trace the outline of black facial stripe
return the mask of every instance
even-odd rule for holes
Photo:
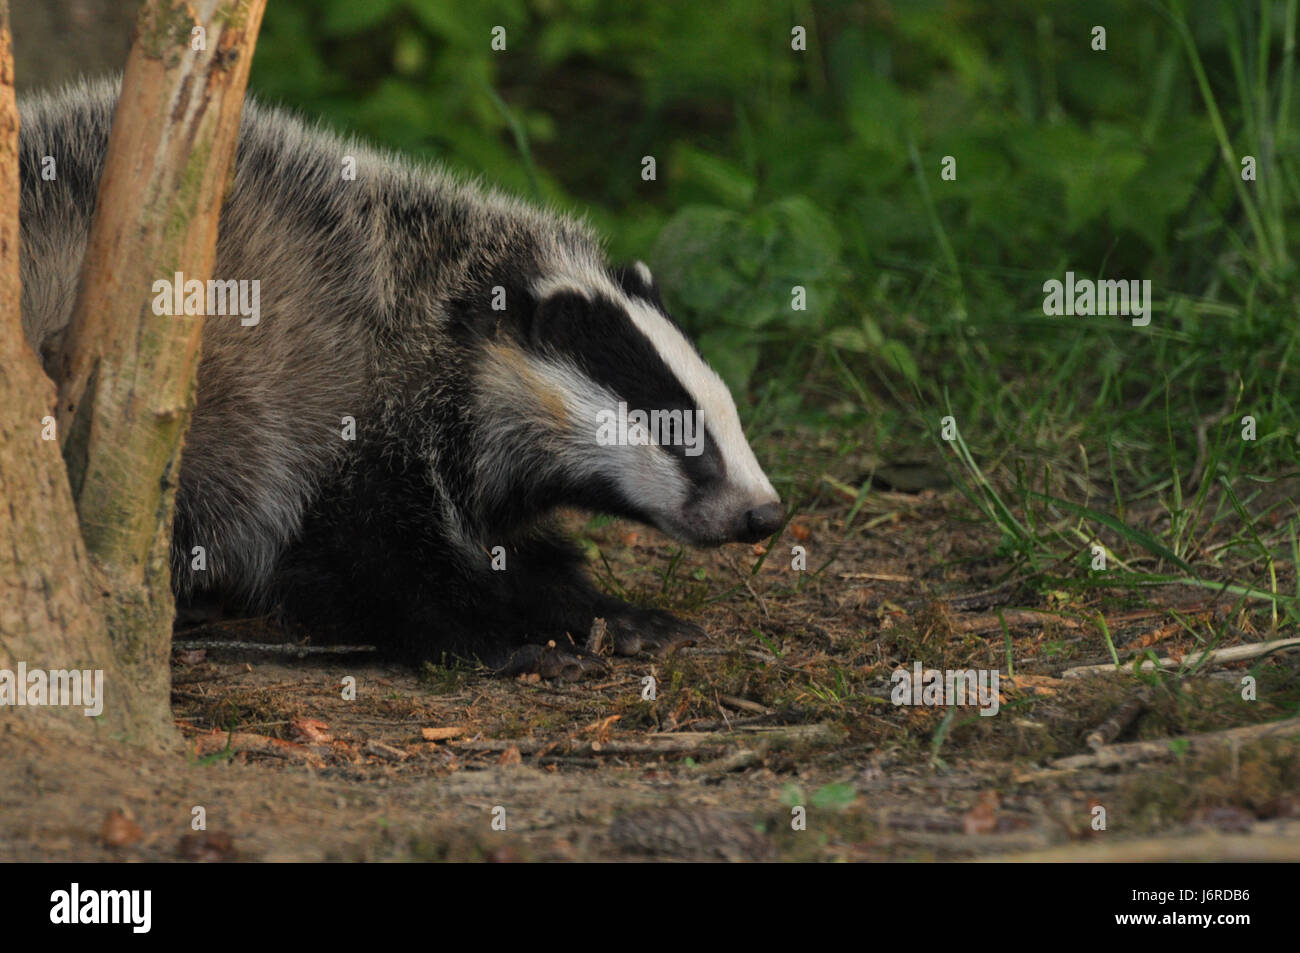
[[[648,417],[656,411],[694,415],[700,408],[646,336],[627,313],[623,305],[598,294],[589,298],[575,291],[558,291],[539,301],[525,286],[504,283],[505,309],[494,312],[488,299],[458,300],[451,303],[452,326],[461,333],[490,338],[503,333],[539,356],[564,360],[626,402],[628,412],[643,411]],[[692,441],[702,452],[688,456],[683,433],[664,420],[670,431],[660,435],[661,449],[675,459],[688,483],[701,493],[726,477],[720,446],[706,417],[692,419]],[[648,290],[634,266],[613,272],[621,287],[645,301]],[[607,511],[619,511],[612,490],[603,494]],[[703,424],[703,433],[694,427]],[[666,320],[673,320],[659,309]]]
[[[701,452],[696,455],[688,455],[686,451],[688,447],[680,443],[662,448],[674,456],[690,484],[698,494],[709,488],[722,482],[726,475],[726,468],[719,444],[715,439],[707,419],[703,419],[703,435],[697,431],[693,436],[695,444],[701,448]]]
[[[629,410],[679,410],[696,410],[694,401],[649,340],[632,321],[622,306],[599,295],[589,299],[575,292],[562,291],[547,297],[538,307],[529,344],[538,354],[557,356],[573,363],[586,375],[626,401]]]

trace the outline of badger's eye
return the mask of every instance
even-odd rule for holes
[[[714,450],[705,449],[703,453],[694,456],[682,454],[680,458],[681,464],[689,480],[694,487],[701,489],[707,489],[722,483],[726,474],[720,455]]]

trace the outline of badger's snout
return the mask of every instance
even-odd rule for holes
[[[656,520],[657,525],[678,540],[697,546],[715,546],[730,543],[754,543],[766,539],[779,529],[785,517],[784,506],[770,493],[756,501],[752,498],[742,501],[726,498],[703,501],[667,520]]]
[[[780,502],[770,502],[744,511],[737,522],[734,537],[735,541],[750,543],[758,542],[772,535],[780,527],[784,517],[784,510]]]

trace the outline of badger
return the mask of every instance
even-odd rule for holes
[[[259,282],[259,319],[206,316],[192,421],[184,445],[175,503],[171,569],[178,606],[212,598],[245,611],[270,611],[318,639],[363,639],[409,659],[474,656],[500,670],[574,679],[600,665],[584,644],[595,618],[604,618],[609,645],[616,654],[665,653],[703,638],[702,629],[663,610],[634,606],[601,591],[588,577],[581,550],[559,532],[555,513],[565,506],[631,518],[695,547],[761,540],[780,528],[784,508],[748,444],[728,389],[668,314],[650,270],[641,262],[611,268],[598,238],[585,223],[326,131],[250,98],[244,107],[233,179],[221,212],[214,279]],[[119,86],[114,79],[80,84],[20,101],[22,318],[28,341],[50,370],[71,317]],[[671,423],[657,439],[598,439],[599,422],[615,420],[622,435],[654,411]],[[679,440],[688,413],[703,424],[696,447]]]

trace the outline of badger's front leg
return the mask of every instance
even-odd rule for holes
[[[281,560],[277,587],[283,614],[310,635],[325,641],[371,641],[389,653],[415,662],[468,655],[505,674],[535,672],[546,677],[576,678],[602,667],[602,650],[621,655],[669,652],[705,638],[702,629],[661,610],[635,607],[599,591],[588,578],[580,550],[559,536],[540,534],[509,542],[453,540],[431,529],[438,523],[405,518],[417,505],[413,500],[380,506],[363,494],[350,494],[310,513],[302,537]],[[593,620],[605,618],[608,647],[588,646]]]
[[[588,578],[579,551],[568,541],[552,536],[532,537],[514,546],[493,548],[493,603],[507,608],[512,620],[505,626],[529,644],[514,651],[502,669],[511,674],[533,671],[550,676],[559,665],[566,677],[573,675],[573,665],[603,653],[631,656],[643,653],[664,655],[707,638],[702,628],[659,609],[637,607],[599,591]],[[606,640],[603,645],[592,644],[593,621],[604,619]]]

